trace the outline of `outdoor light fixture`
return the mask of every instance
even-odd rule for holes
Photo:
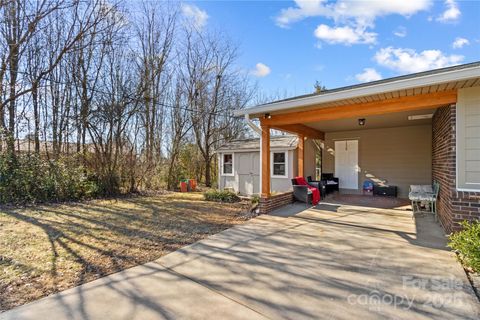
[[[271,119],[271,115],[269,113],[265,113],[267,114],[264,114],[264,119]]]
[[[408,120],[416,120],[429,119],[433,117],[433,114],[425,114],[421,115],[412,115],[408,116]]]
[[[364,126],[366,121],[366,120],[365,118],[362,118],[358,119],[358,125],[360,126]]]

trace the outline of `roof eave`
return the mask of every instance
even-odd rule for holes
[[[480,76],[480,66],[472,66],[474,67],[464,69],[447,71],[440,73],[420,76],[415,78],[403,79],[386,83],[374,84],[367,86],[318,95],[305,97],[284,101],[275,102],[246,109],[238,110],[233,111],[235,116],[242,116],[246,114],[253,115],[257,115],[277,111],[291,109],[341,100],[400,90],[410,89],[424,86],[444,83],[454,81],[466,80]]]
[[[223,149],[215,150],[214,153],[236,152],[238,153],[241,152],[256,152],[260,151],[260,147],[256,148],[240,149],[239,148],[235,149]],[[289,151],[297,149],[298,146],[293,146],[283,147],[279,146],[277,147],[271,147],[270,150],[275,151]]]

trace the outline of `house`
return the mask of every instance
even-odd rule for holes
[[[237,193],[244,195],[250,195],[259,194],[260,190],[260,138],[252,139],[235,140],[225,144],[216,150],[218,157],[218,179],[219,189],[232,189]],[[291,179],[297,176],[298,170],[298,137],[294,135],[285,135],[283,136],[272,136],[270,139],[270,166],[272,169],[270,175],[270,181],[271,191],[276,193],[290,191],[292,188],[291,183]],[[316,172],[316,155],[320,152],[318,147],[311,138],[305,145],[304,174],[314,177]]]
[[[298,136],[296,172],[299,176],[311,173],[306,171],[305,142],[311,139],[319,139],[323,142],[322,155],[322,171],[332,171],[340,180],[340,192],[359,193],[364,180],[370,180],[380,185],[396,186],[400,197],[406,197],[410,184],[431,184],[434,180],[440,183],[439,200],[437,210],[440,222],[447,232],[460,229],[460,221],[480,218],[480,62],[450,67],[397,77],[295,97],[236,111],[235,115],[245,117],[245,121],[260,135],[260,211],[265,213],[292,200],[291,192],[272,195],[271,162],[272,143],[270,136],[271,129],[284,131]],[[260,127],[251,122],[254,118],[260,119]]]
[[[33,136],[28,136],[23,139],[15,139],[14,144],[15,152],[24,153],[30,153],[35,151],[35,142]],[[60,153],[65,154],[73,154],[77,152],[77,143],[61,141],[58,145]],[[54,142],[51,140],[40,140],[40,153],[42,154],[47,152],[52,153],[54,152]],[[95,146],[91,143],[86,143],[86,149],[90,152],[95,152]],[[7,144],[5,140],[0,142],[2,150],[7,149]]]

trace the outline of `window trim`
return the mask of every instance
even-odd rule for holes
[[[221,175],[224,176],[234,176],[234,162],[235,162],[234,158],[234,154],[233,152],[231,153],[222,153],[221,158]],[[232,157],[232,172],[230,173],[225,173],[224,170],[224,159],[225,155],[231,155]]]
[[[289,151],[287,150],[274,150],[276,151],[271,151],[270,157],[271,177],[272,178],[288,178],[288,174],[289,172],[288,168],[289,160],[288,162],[289,155],[288,157]],[[274,172],[274,154],[276,153],[284,153],[285,155],[285,174],[283,175],[275,175]]]
[[[459,160],[464,160],[465,154],[460,155],[460,151],[461,153],[460,147],[463,147],[463,153],[466,149],[464,144],[465,136],[466,124],[464,120],[465,116],[466,108],[464,100],[468,100],[463,96],[462,92],[466,92],[464,94],[468,95],[471,93],[467,93],[471,88],[467,88],[463,89],[459,89],[457,101],[455,109],[455,173],[456,177],[455,182],[455,187],[457,191],[470,192],[480,192],[480,183],[472,185],[470,188],[465,181],[460,181],[460,174],[461,170],[465,171],[467,166],[461,164]],[[462,175],[463,178],[465,176],[465,172]],[[467,92],[463,91],[466,90]]]

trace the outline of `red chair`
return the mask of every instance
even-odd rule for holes
[[[312,193],[312,205],[317,205],[321,199],[319,189],[312,186],[308,184],[304,177],[297,177],[295,178],[297,185],[306,186]]]

